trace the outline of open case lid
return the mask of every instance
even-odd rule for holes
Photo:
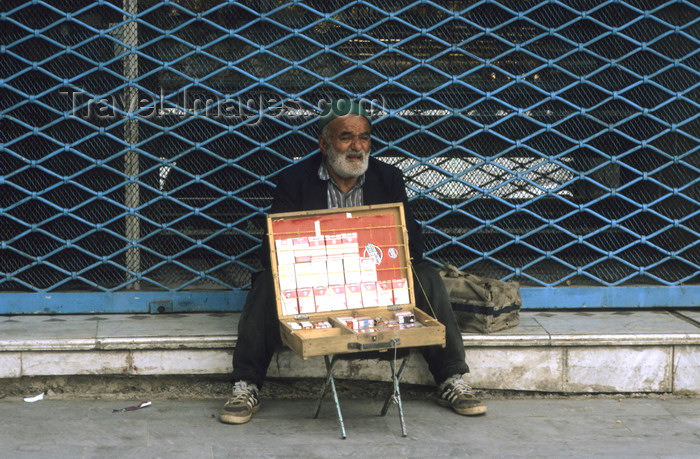
[[[411,307],[415,305],[413,278],[409,264],[410,257],[404,211],[402,203],[271,214],[267,218],[267,226],[279,319],[298,318],[310,314],[329,311],[295,311],[284,307],[284,295],[292,289],[300,291],[325,284],[328,289],[344,280],[343,285],[354,288],[358,282],[369,284],[373,278],[378,288],[386,287],[388,283],[408,295],[401,295],[398,303],[403,307]],[[395,305],[391,304],[373,304],[368,307],[390,307]],[[326,266],[337,266],[339,259],[341,268],[327,270]],[[361,266],[351,268],[359,257]],[[347,309],[357,311],[357,306],[353,304]]]

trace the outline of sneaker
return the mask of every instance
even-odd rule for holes
[[[259,400],[259,391],[255,384],[244,381],[235,382],[232,395],[225,404],[220,413],[219,419],[222,423],[235,424],[240,424],[248,422],[254,413],[258,411],[260,407]]]
[[[461,376],[453,376],[440,385],[438,392],[438,396],[437,401],[439,405],[450,407],[456,412],[461,415],[465,415],[469,416],[480,415],[486,413],[487,408],[474,394],[471,387],[463,380]]]

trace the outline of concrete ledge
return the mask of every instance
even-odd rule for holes
[[[489,335],[463,334],[467,358],[471,371],[468,380],[475,387],[485,389],[571,393],[619,393],[632,392],[700,394],[700,311],[526,311],[521,311],[521,323],[518,327]],[[239,314],[201,314],[147,315],[53,316],[0,316],[0,378],[14,378],[59,375],[216,375],[230,373]],[[285,378],[323,377],[326,370],[321,357],[303,361],[288,349],[281,349],[274,357],[268,376]],[[386,381],[390,375],[388,362],[356,360],[339,362],[336,373],[338,378]],[[414,351],[403,381],[415,384],[435,384],[419,351]]]

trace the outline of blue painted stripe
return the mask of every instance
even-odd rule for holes
[[[521,293],[523,300],[523,309],[550,308],[640,308],[663,307],[700,307],[700,286],[670,286],[666,287],[648,286],[610,287],[521,287]]]
[[[10,293],[0,294],[0,314],[96,314],[119,313],[149,313],[161,304],[171,308],[173,313],[184,312],[234,312],[241,311],[248,291],[222,291],[220,292],[139,292],[65,293]],[[689,307],[700,307],[700,286],[672,286],[668,287],[642,286],[629,287],[522,287],[523,309],[590,308],[641,308],[664,307],[684,308]]]
[[[150,313],[152,307],[156,307],[160,305],[171,306],[173,312],[202,312],[241,311],[248,291],[221,291],[219,292],[112,292],[90,293],[12,293],[0,294],[0,314],[82,314],[123,313]]]

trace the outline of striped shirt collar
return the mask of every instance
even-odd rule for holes
[[[361,175],[353,187],[346,193],[343,192],[332,178],[328,169],[324,158],[322,160],[318,170],[318,175],[320,179],[327,182],[327,200],[328,208],[353,207],[363,205],[363,185],[365,181],[365,174]]]

